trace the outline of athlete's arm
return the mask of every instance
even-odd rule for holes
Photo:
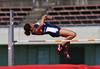
[[[42,19],[39,26],[36,31],[37,33],[41,32],[41,29],[45,23],[46,17],[46,16],[45,14],[42,18]]]

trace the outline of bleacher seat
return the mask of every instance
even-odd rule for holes
[[[32,7],[28,6],[30,7],[26,7],[22,6],[24,7],[0,7],[0,23],[1,27],[3,25],[9,25],[10,21],[10,10],[13,10],[14,12],[14,24],[17,25],[18,25],[23,18],[27,15],[29,14],[32,9]]]
[[[62,24],[71,25],[75,24],[73,25],[96,25],[100,24],[100,5],[83,5],[81,6],[53,6],[49,11],[48,9],[47,14],[52,16],[55,18],[52,20],[48,20],[45,22],[51,22],[53,24],[60,24],[61,25]]]

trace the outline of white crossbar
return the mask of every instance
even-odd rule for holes
[[[68,41],[73,42],[89,42],[100,41],[100,39],[82,39],[78,40],[25,40],[15,41],[18,42],[64,42]]]

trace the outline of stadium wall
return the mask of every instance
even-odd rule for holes
[[[76,26],[78,27],[64,27],[70,29],[76,32],[77,34],[77,38],[76,36],[75,40],[86,39],[100,39],[100,35],[99,37],[100,31],[99,33],[100,27],[98,26],[82,26],[84,27],[80,26]],[[24,31],[23,28],[14,28],[14,40],[20,41],[25,40],[23,41],[28,40],[53,40],[58,39],[56,40],[61,39],[62,41],[63,38],[62,37],[56,38],[52,38],[51,36],[47,35],[43,35],[39,36],[35,35],[29,36],[24,35]],[[0,28],[0,36],[1,34],[0,38],[3,40],[0,40],[0,44],[7,44],[8,42],[8,28]],[[51,44],[55,44],[55,42],[46,42],[48,43],[44,42],[46,43],[43,42],[42,44],[46,44],[50,43]],[[31,44],[27,42],[26,42],[22,42],[22,44]],[[95,41],[92,43],[100,43],[100,41]],[[83,42],[86,43],[90,43],[87,41]],[[84,43],[82,42],[74,42],[77,43]],[[34,43],[36,43],[35,41]],[[19,44],[18,42],[17,44]]]
[[[100,64],[99,57],[100,59],[99,51],[100,53],[100,49],[99,45],[100,46],[99,42],[95,43],[96,42],[91,43],[85,42],[84,44],[82,43],[72,43],[73,45],[71,46],[75,47],[73,46],[85,47],[85,54],[83,54],[85,59],[84,60],[85,63],[83,64],[92,65],[96,65]],[[99,34],[99,30],[100,30],[99,26],[94,26],[88,27],[90,26],[83,27],[79,26],[81,27],[77,26],[79,27],[66,27],[73,30],[78,33],[76,34],[78,35],[75,39],[91,38],[95,38],[94,37],[98,39],[100,38]],[[33,50],[33,49],[37,47],[32,48],[34,47],[30,48],[32,47],[27,47],[27,45],[29,45],[34,46],[31,44],[35,44],[33,43],[24,42],[23,44],[21,42],[21,45],[22,45],[24,46],[21,46],[20,47],[20,43],[15,45],[19,45],[15,47],[16,49],[14,50],[16,50],[15,54],[22,53],[18,55],[17,54],[16,58],[19,58],[15,60],[17,62],[14,64],[27,64],[27,60],[26,60],[27,58],[25,58],[27,57],[23,58],[23,56],[30,55],[28,54],[33,55]],[[0,65],[4,65],[7,64],[7,48],[8,34],[7,35],[8,31],[8,28],[1,28],[0,31],[0,36],[1,34],[0,39],[0,48],[1,46],[0,50],[1,48],[0,52],[2,58],[3,56],[3,60],[1,59],[0,61],[3,61],[3,63],[0,63]],[[40,36],[33,36],[35,35],[30,36],[26,37],[28,36],[25,36],[22,28],[17,28],[13,29],[16,31],[14,32],[15,38],[14,36],[15,40],[28,40],[32,39],[33,40],[37,39],[41,40],[39,39],[43,40],[44,38],[46,39],[50,39],[48,40],[53,39],[62,39],[60,38],[53,38],[48,35]],[[50,54],[50,52],[47,53],[46,51],[44,51],[44,47],[45,49],[44,45],[43,47],[39,48],[40,53],[42,49],[40,48],[43,48],[43,51],[46,52],[48,55],[48,53]],[[55,46],[53,46],[51,47],[53,51],[51,53],[54,53],[55,51]],[[57,60],[53,63],[59,63],[59,61]],[[48,49],[46,46],[47,50],[50,50],[48,46]],[[23,61],[18,62],[20,61],[18,61],[19,59]],[[39,61],[41,63],[43,62],[38,60],[36,61]],[[55,58],[54,56],[55,56],[54,54],[53,57],[51,58]],[[30,59],[31,63],[33,63],[35,62],[32,62]],[[37,43],[40,44],[44,44],[42,43]],[[77,58],[74,60],[78,59],[80,58]],[[35,59],[30,58],[33,60]],[[54,43],[49,43],[51,44],[52,44]],[[43,63],[47,62],[46,60],[45,62]],[[48,44],[48,43],[44,43],[47,44]],[[57,54],[56,57],[57,59]],[[37,50],[36,48],[35,50]],[[77,51],[79,51],[78,49]],[[37,53],[36,51],[35,53]],[[76,54],[78,54],[77,52]],[[31,56],[33,57],[35,56]],[[24,61],[23,59],[24,59],[25,59]],[[49,59],[45,59],[47,60]],[[85,34],[87,35],[84,35]],[[41,56],[40,57],[41,59]]]

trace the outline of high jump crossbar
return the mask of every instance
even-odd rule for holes
[[[82,39],[76,40],[78,39],[74,40],[76,39],[72,40],[62,40],[58,39],[60,40],[24,40],[14,41],[17,42],[55,42],[59,43],[68,41],[71,42],[91,42],[100,41],[100,39]]]

